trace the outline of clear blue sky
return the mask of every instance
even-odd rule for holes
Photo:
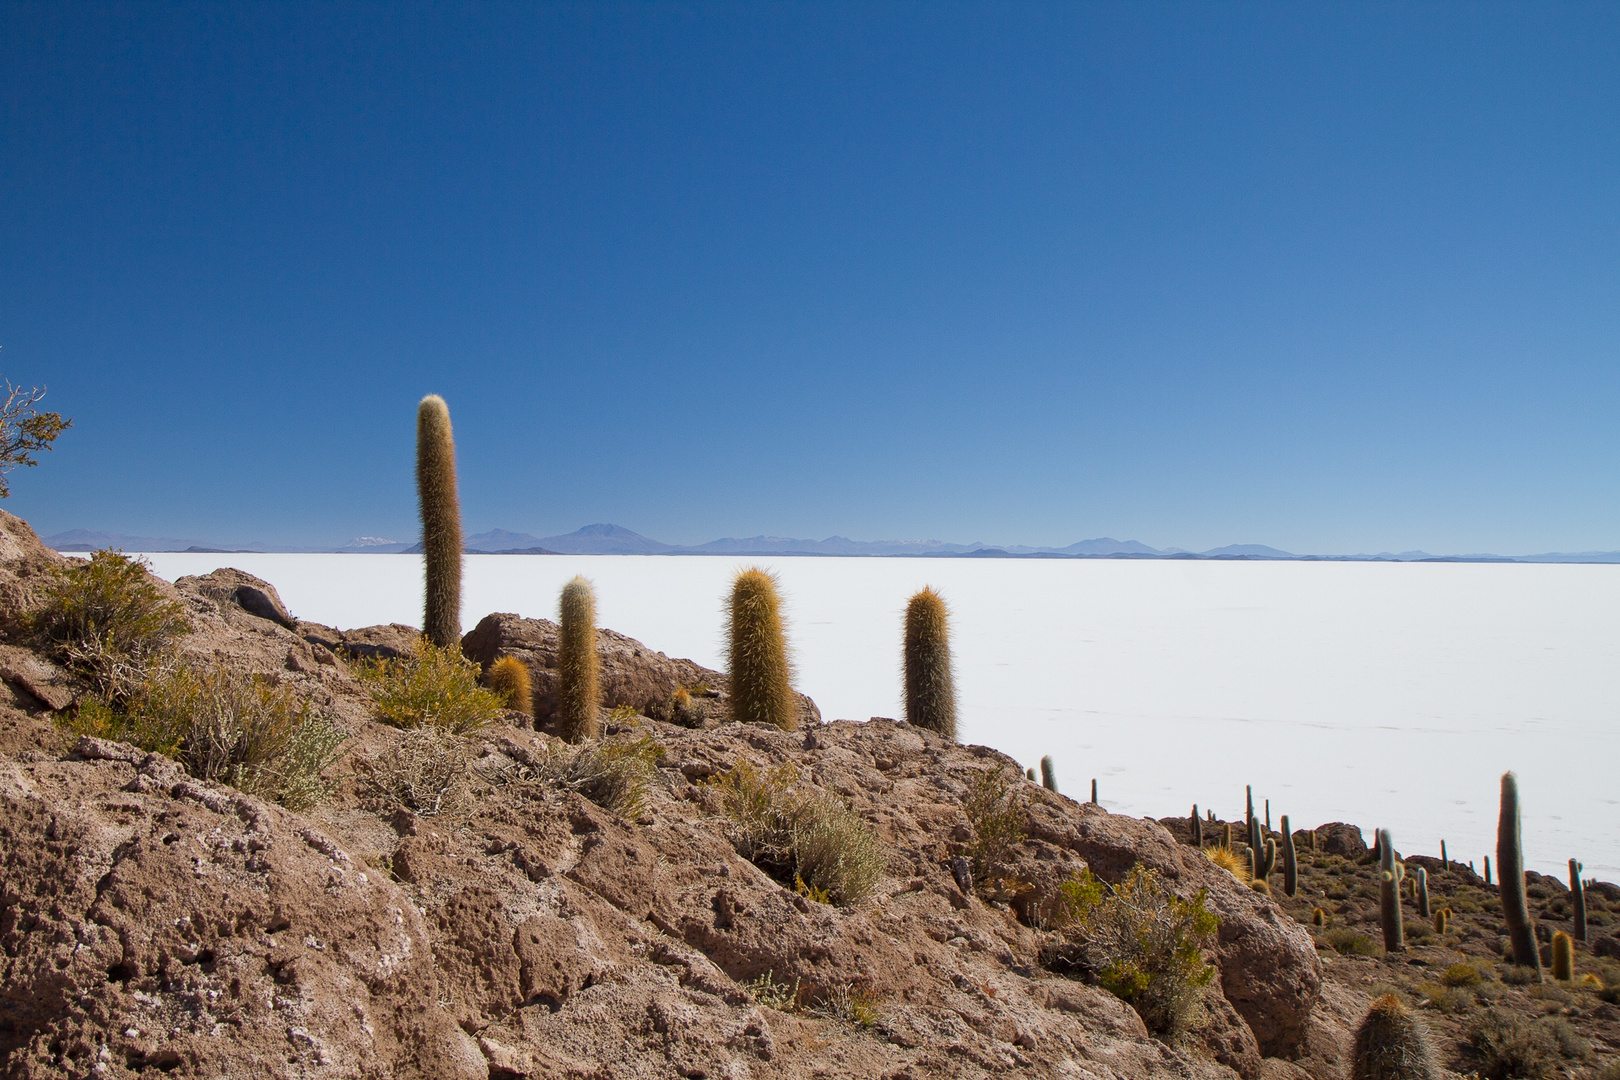
[[[39,384],[76,423],[41,467],[17,474],[8,507],[48,533],[77,526],[228,542],[327,543],[362,534],[414,538],[413,410],[424,392],[448,398],[458,435],[466,526],[548,534],[609,520],[672,543],[759,534],[1060,544],[1102,534],[1194,549],[1250,541],[1306,552],[1620,549],[1620,5],[1364,4],[111,5],[7,2],[0,13],[0,373]]]

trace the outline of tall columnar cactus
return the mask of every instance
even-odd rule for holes
[[[1271,823],[1271,818],[1269,798],[1264,800],[1264,826],[1267,833],[1272,832]]]
[[[1283,840],[1282,844],[1284,883],[1285,896],[1292,897],[1296,895],[1298,879],[1297,856],[1289,815],[1281,815],[1280,822]]]
[[[734,580],[728,613],[730,680],[728,696],[731,720],[774,725],[784,730],[797,729],[799,722],[797,703],[791,688],[792,668],[789,660],[775,576],[756,566],[739,572]]]
[[[1497,851],[1497,867],[1499,882],[1499,893],[1508,930],[1515,964],[1533,968],[1537,975],[1541,974],[1540,958],[1527,900],[1522,849],[1519,797],[1516,776],[1510,771],[1502,775]]]
[[[1431,918],[1430,900],[1427,881],[1427,871],[1422,867],[1416,867],[1413,873],[1417,907],[1419,916],[1426,920]]]
[[[600,732],[600,662],[597,650],[594,594],[590,581],[577,575],[565,585],[560,595],[560,628],[557,664],[557,700],[555,717],[558,732],[566,741],[579,742],[596,738]]]
[[[1554,934],[1552,942],[1552,958],[1553,976],[1555,980],[1565,982],[1571,981],[1574,977],[1574,953],[1573,938],[1567,932],[1559,931]]]
[[[1254,810],[1254,805],[1252,793],[1252,785],[1246,785],[1246,802],[1245,821],[1246,835],[1253,836],[1253,826],[1255,817]]]
[[[1222,839],[1221,846],[1229,850],[1232,848],[1233,840],[1233,830],[1232,823],[1227,822],[1222,825]]]
[[[934,731],[954,741],[956,737],[957,706],[948,633],[948,614],[943,599],[931,589],[926,587],[911,597],[906,612],[903,653],[905,701],[905,713],[908,723]]]
[[[1447,854],[1446,840],[1442,839],[1440,843],[1442,868],[1449,871],[1449,860]]]
[[[1261,848],[1250,847],[1250,858],[1251,880],[1266,881],[1275,870],[1277,851],[1276,843],[1273,839],[1268,837]]]
[[[1197,804],[1193,804],[1190,820],[1190,840],[1193,845],[1202,848],[1204,843],[1203,832],[1203,822],[1200,816]]]
[[[1093,805],[1100,805],[1098,794],[1098,783],[1095,777],[1091,781],[1091,792],[1090,803]]]
[[[1055,793],[1059,791],[1055,775],[1055,767],[1051,755],[1046,755],[1041,758],[1040,765],[1041,780],[1044,787]]]
[[[1403,869],[1395,858],[1391,837],[1388,830],[1381,829],[1377,832],[1380,854],[1380,880],[1381,922],[1386,952],[1399,952],[1405,949],[1401,901],[1399,892]]]
[[[1484,883],[1488,887],[1492,885],[1492,872],[1490,855],[1483,856]]]
[[[1588,940],[1587,913],[1583,883],[1580,876],[1583,869],[1582,863],[1572,858],[1569,862],[1571,899],[1573,908],[1574,939],[1584,942]]]
[[[1354,1040],[1351,1073],[1351,1080],[1431,1080],[1442,1075],[1424,1025],[1394,994],[1376,998],[1358,1029]]]
[[[437,395],[427,395],[418,405],[416,476],[419,498],[424,558],[425,597],[423,633],[435,646],[460,646],[460,602],[462,562],[462,536],[457,489],[453,435],[447,403]]]

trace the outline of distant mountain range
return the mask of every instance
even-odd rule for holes
[[[1442,562],[1620,563],[1620,550],[1505,556],[1485,553],[1439,556],[1421,551],[1331,556],[1297,554],[1259,544],[1235,544],[1194,553],[1177,548],[1157,549],[1133,540],[1120,541],[1107,537],[1080,541],[1064,547],[993,546],[981,543],[955,544],[932,540],[857,541],[838,536],[815,540],[780,537],[723,538],[696,545],[673,545],[654,540],[615,524],[592,524],[568,534],[544,538],[500,528],[466,537],[464,547],[471,554],[612,555],[835,556],[1247,560]],[[79,529],[44,538],[48,545],[63,552],[85,552],[109,548],[135,552],[191,552],[420,553],[421,544],[367,535],[337,546],[293,547],[254,544],[226,545],[191,539],[146,537]]]

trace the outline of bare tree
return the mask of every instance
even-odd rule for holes
[[[8,380],[4,380],[5,397],[0,409],[0,499],[9,497],[10,491],[6,474],[19,465],[32,467],[38,464],[33,455],[39,451],[50,449],[53,442],[64,430],[72,426],[71,419],[63,419],[59,413],[38,411],[35,407],[46,395],[46,387],[25,388],[12,385]]]

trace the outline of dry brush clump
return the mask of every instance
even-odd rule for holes
[[[499,718],[506,707],[503,698],[478,684],[479,666],[462,655],[458,647],[441,647],[421,638],[409,656],[356,663],[354,670],[371,695],[378,718],[399,728],[435,727],[462,736],[480,730]]]
[[[663,750],[651,735],[631,733],[575,747],[568,747],[553,755],[543,766],[541,772],[549,782],[576,791],[598,805],[628,819],[638,818],[645,812],[651,787],[659,778],[658,767]]]
[[[349,736],[292,689],[261,675],[249,675],[227,669],[201,670],[187,664],[150,669],[145,678],[114,704],[94,695],[86,698],[65,725],[74,732],[125,742],[175,758],[196,778],[227,784],[298,811],[324,799],[331,786],[321,776]]]
[[[879,838],[861,816],[834,797],[804,782],[798,768],[789,762],[761,772],[744,760],[711,782],[729,822],[729,835],[737,852],[785,884],[792,882],[813,899],[845,906],[858,903],[870,894],[883,872],[885,860]]]
[[[1026,838],[1026,813],[1021,781],[1013,769],[992,768],[980,774],[964,800],[962,808],[973,831],[973,838],[965,853],[970,862],[974,882],[989,883],[1004,873],[1010,852]]]
[[[440,728],[429,725],[404,731],[384,751],[355,763],[362,786],[389,806],[407,809],[421,817],[459,817],[470,809],[470,777],[471,745],[468,740]]]

